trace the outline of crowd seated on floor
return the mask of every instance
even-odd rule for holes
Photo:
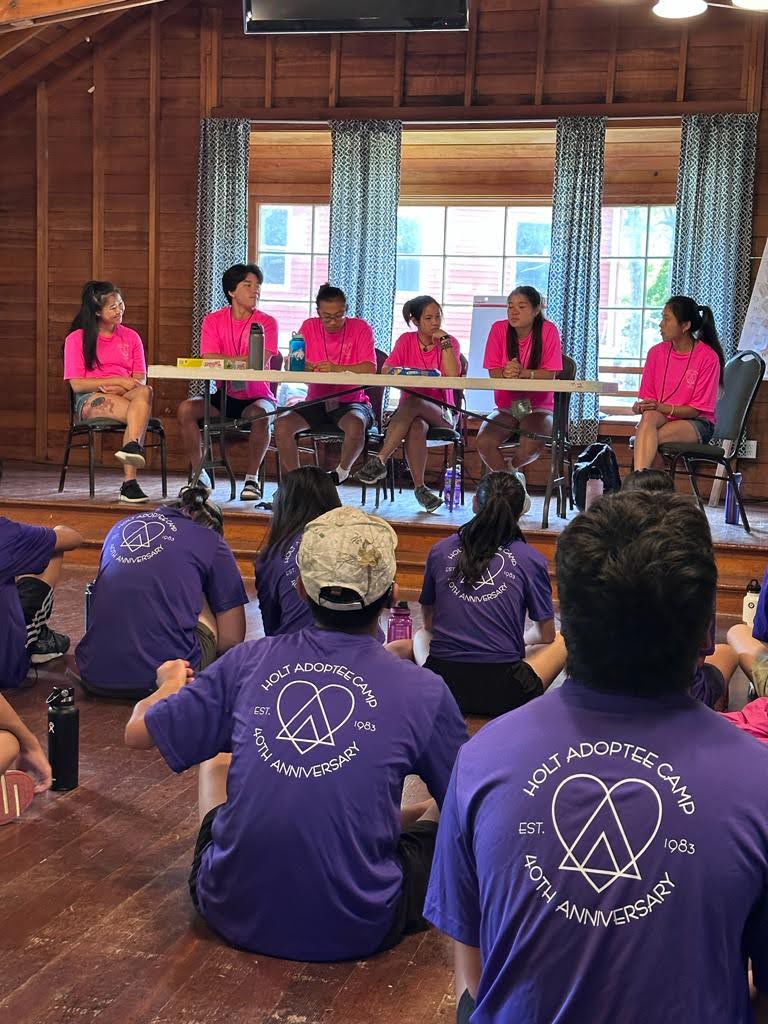
[[[557,544],[558,630],[546,562],[520,529],[526,493],[516,473],[492,471],[476,491],[473,519],[429,552],[420,599],[423,627],[411,641],[383,644],[380,623],[397,600],[397,534],[384,520],[340,503],[332,478],[317,470],[288,472],[280,486],[272,530],[255,567],[265,637],[246,638],[244,585],[223,533],[222,515],[203,486],[185,488],[178,499],[152,510],[135,510],[108,533],[91,593],[87,629],[75,653],[77,670],[94,699],[137,699],[125,725],[125,743],[139,750],[157,749],[174,773],[199,766],[199,834],[191,860],[189,891],[196,911],[227,944],[264,955],[317,962],[371,957],[432,924],[451,939],[459,1022],[583,1020],[737,1022],[768,1021],[768,812],[763,782],[768,763],[768,737],[768,587],[763,588],[754,629],[734,627],[727,645],[714,645],[716,566],[707,518],[690,500],[674,495],[665,476],[645,467],[568,524]],[[6,691],[23,684],[31,667],[66,653],[70,640],[50,627],[65,555],[84,541],[66,526],[47,529],[0,519],[0,678]],[[41,743],[0,698],[0,772],[19,803],[0,816],[10,823],[52,782]],[[738,662],[753,681],[755,701],[728,714],[728,682]],[[421,777],[429,797],[401,807],[405,779]],[[491,720],[469,740],[465,714]]]

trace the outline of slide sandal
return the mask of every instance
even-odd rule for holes
[[[9,770],[0,776],[0,826],[4,825],[19,818],[32,802],[34,795],[34,780],[24,772],[16,770]]]

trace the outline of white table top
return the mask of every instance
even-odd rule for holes
[[[489,391],[572,392],[610,394],[618,392],[618,383],[612,382],[569,380],[523,379],[417,376],[381,374],[358,374],[340,371],[328,373],[266,370],[262,371],[201,368],[153,364],[148,367],[147,374],[149,378],[163,379],[234,381],[257,381],[336,385],[350,387],[357,385],[361,387],[379,386],[402,389],[415,388],[483,390]]]

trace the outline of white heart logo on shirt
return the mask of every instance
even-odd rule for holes
[[[656,788],[643,779],[626,778],[608,787],[599,777],[589,774],[576,774],[562,780],[552,797],[552,820],[557,835],[565,851],[560,870],[578,872],[596,893],[601,893],[621,878],[641,880],[638,862],[658,834],[662,819],[662,801]],[[615,799],[623,790],[622,809],[617,808]],[[634,793],[627,792],[627,787],[634,787]]]
[[[294,680],[282,688],[277,700],[276,711],[281,727],[275,739],[289,741],[301,756],[320,746],[335,746],[334,735],[349,719],[354,709],[355,699],[352,692],[340,684],[329,684],[319,688],[313,683],[305,680]]]

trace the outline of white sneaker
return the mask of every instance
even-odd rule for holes
[[[524,494],[524,500],[521,515],[525,515],[531,508],[531,499],[527,491],[527,485],[525,475],[517,469],[514,474],[523,488]]]

